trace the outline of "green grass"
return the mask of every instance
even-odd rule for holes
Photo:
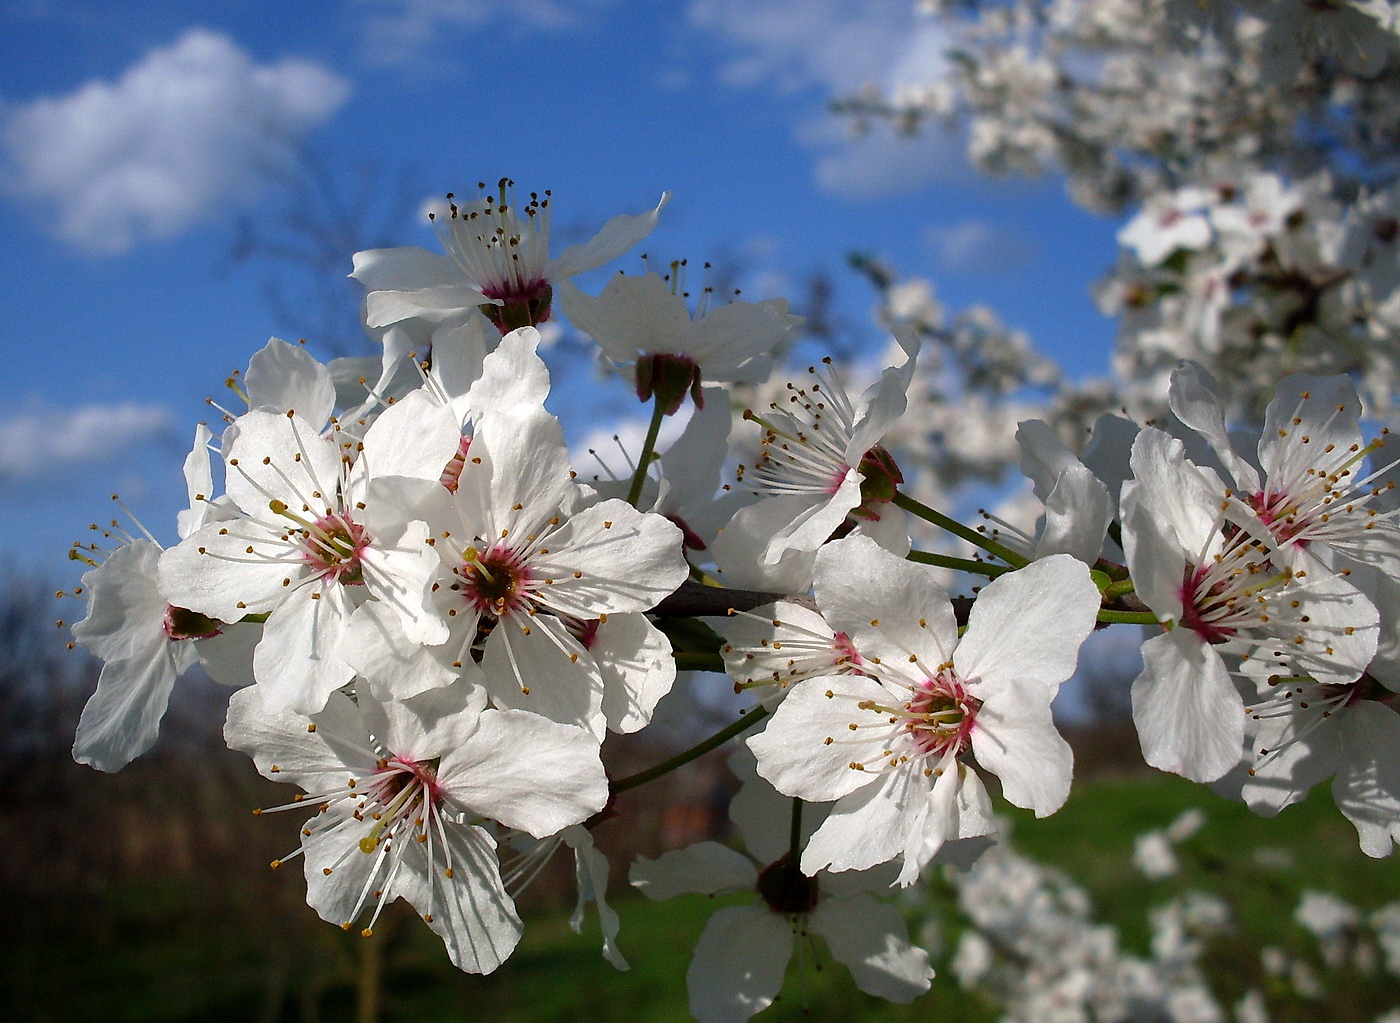
[[[323,924],[299,901],[303,892],[297,872],[288,870],[245,889],[223,876],[176,877],[23,908],[10,953],[0,961],[0,984],[26,1021],[156,1022],[354,1020],[357,974],[369,964],[364,940]],[[1276,1020],[1368,1020],[1400,1001],[1394,981],[1342,977],[1348,986],[1325,1007],[1285,997],[1260,972],[1258,949],[1265,944],[1308,953],[1312,942],[1291,920],[1300,895],[1306,887],[1330,891],[1368,910],[1400,898],[1400,861],[1371,861],[1359,852],[1354,829],[1335,809],[1325,788],[1270,822],[1181,779],[1155,775],[1080,783],[1066,808],[1044,821],[1013,811],[1014,844],[1028,855],[1060,868],[1091,892],[1100,920],[1119,926],[1126,948],[1146,952],[1148,911],[1185,887],[1201,887],[1228,899],[1238,922],[1237,930],[1213,947],[1208,961],[1218,989],[1231,1002],[1253,986],[1277,998]],[[683,979],[691,951],[717,901],[695,895],[656,905],[614,887],[613,901],[623,917],[621,946],[634,968],[618,974],[601,958],[595,921],[581,938],[569,931],[566,912],[533,917],[513,958],[490,977],[469,977],[450,968],[439,941],[407,911],[381,923],[384,1020],[408,1023],[463,1021],[646,1023],[689,1020]],[[782,1000],[759,1020],[844,1019],[870,1021],[937,1020],[941,1023],[981,1023],[996,1019],[995,1008],[958,989],[945,969],[931,992],[909,1007],[891,1006],[858,992],[843,967],[791,967]],[[1208,826],[1182,850],[1183,879],[1145,881],[1131,867],[1132,840],[1139,832],[1164,825],[1191,805],[1206,811]],[[1291,871],[1255,858],[1260,847],[1293,861]]]

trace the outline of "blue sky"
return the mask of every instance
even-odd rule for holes
[[[173,540],[173,512],[184,495],[178,469],[207,397],[268,338],[288,331],[266,294],[280,267],[270,259],[229,260],[238,222],[249,219],[265,231],[289,195],[274,179],[297,147],[307,147],[346,192],[368,167],[409,205],[450,190],[473,196],[476,181],[512,176],[525,191],[553,189],[556,231],[582,231],[619,212],[638,212],[675,193],[646,249],[654,258],[742,262],[747,295],[800,294],[802,281],[821,270],[833,276],[838,314],[860,323],[873,296],[842,264],[851,249],[880,253],[906,272],[930,275],[949,309],[985,302],[1078,376],[1104,373],[1113,326],[1093,308],[1087,286],[1113,262],[1115,225],[1072,208],[1059,181],[993,181],[968,168],[955,135],[934,134],[912,143],[880,130],[853,141],[848,124],[826,113],[825,102],[870,82],[886,86],[936,63],[940,40],[906,0],[685,0],[350,0],[316,5],[253,1],[96,3],[19,0],[0,4],[0,294],[6,308],[0,436],[0,559],[71,583],[64,548],[110,514],[108,495],[117,490],[163,542]],[[436,246],[426,227],[408,220],[392,225],[398,243]]]

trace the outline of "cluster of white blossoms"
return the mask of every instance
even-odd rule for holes
[[[1173,1023],[1224,1023],[1229,1018],[1207,982],[1203,962],[1209,940],[1225,932],[1232,921],[1229,907],[1213,894],[1191,890],[1154,909],[1150,916],[1150,954],[1144,958],[1123,948],[1117,929],[1093,919],[1093,906],[1086,892],[1065,876],[999,846],[962,871],[950,871],[960,913],[966,922],[953,953],[951,967],[962,987],[995,995],[1004,1009],[1000,1018],[1007,1023],[1119,1021],[1161,1020]]]
[[[1292,373],[1349,374],[1372,412],[1388,415],[1397,403],[1400,311],[1400,169],[1394,159],[1400,127],[1400,20],[1391,0],[910,0],[927,20],[926,35],[943,40],[944,59],[925,63],[927,76],[864,92],[838,106],[863,121],[880,118],[909,133],[961,125],[970,162],[990,174],[1061,174],[1072,200],[1093,212],[1124,218],[1117,265],[1093,286],[1096,302],[1118,325],[1112,376],[1077,382],[1046,371],[1043,358],[983,309],[944,319],[926,280],[900,280],[870,259],[863,264],[882,291],[882,318],[911,325],[926,343],[910,402],[930,404],[918,427],[933,478],[920,484],[930,496],[971,476],[994,479],[1017,461],[1003,423],[1024,418],[1025,390],[1004,387],[1006,379],[1040,388],[1038,412],[1068,440],[1103,413],[1124,409],[1140,420],[1166,415],[1169,377],[1180,359],[1198,362],[1217,378],[1229,416],[1259,420],[1278,380]],[[991,356],[966,360],[969,317],[992,324],[984,333]]]
[[[1119,929],[1099,916],[1088,892],[1066,876],[999,845],[967,867],[946,866],[942,874],[956,901],[932,909],[919,925],[929,945],[937,948],[948,930],[957,934],[948,955],[950,969],[963,989],[996,998],[1004,1023],[1092,1023],[1158,1020],[1168,1023],[1259,1023],[1328,1011],[1339,1017],[1336,1001],[1322,1009],[1322,999],[1349,1001],[1356,1017],[1388,1023],[1400,1014],[1394,1006],[1394,977],[1400,976],[1400,903],[1386,903],[1368,913],[1330,892],[1304,887],[1293,915],[1270,911],[1267,944],[1257,950],[1258,964],[1242,962],[1231,951],[1228,984],[1210,966],[1250,912],[1251,890],[1264,882],[1273,909],[1286,872],[1294,868],[1287,851],[1257,846],[1250,857],[1236,839],[1230,846],[1233,862],[1222,866],[1214,852],[1192,841],[1206,824],[1205,814],[1193,807],[1165,826],[1136,836],[1134,862],[1145,882],[1146,899],[1135,899],[1131,906],[1147,909],[1146,947],[1137,953]],[[1193,883],[1167,882],[1181,867],[1178,857],[1195,867]],[[1354,1006],[1372,1003],[1390,1010],[1381,1014]]]
[[[562,844],[575,850],[585,893],[599,900],[609,958],[621,966],[616,915],[603,904],[609,865],[590,837],[611,798],[746,732],[751,761],[733,811],[751,858],[711,842],[635,864],[630,878],[650,896],[751,889],[759,900],[715,915],[688,974],[692,1009],[701,1021],[744,1020],[776,998],[793,951],[842,961],[863,990],[902,1002],[927,989],[932,971],[885,896],[916,883],[931,861],[971,861],[997,832],[988,778],[1008,802],[1048,816],[1069,797],[1074,761],[1051,707],[1094,628],[1150,626],[1132,704],[1147,763],[1205,782],[1241,767],[1241,798],[1272,814],[1327,776],[1366,853],[1383,856],[1400,836],[1400,724],[1387,687],[1400,684],[1400,535],[1384,437],[1364,440],[1359,404],[1346,377],[1282,380],[1256,447],[1240,449],[1202,371],[1186,364],[1172,378],[1173,431],[1107,419],[1091,456],[1077,457],[1040,421],[1023,422],[1015,438],[1045,515],[1034,536],[973,529],[911,497],[896,448],[921,345],[903,336],[892,364],[857,396],[829,363],[798,374],[734,441],[731,385],[761,382],[799,323],[782,300],[689,304],[679,275],[621,276],[591,297],[566,278],[618,255],[651,230],[658,213],[615,219],[589,244],[549,257],[548,198],[517,205],[508,182],[495,194],[438,217],[446,257],[411,249],[357,254],[368,325],[385,340],[379,380],[348,390],[302,348],[274,340],[254,357],[219,432],[201,425],[185,468],[190,500],[173,546],[118,534],[116,547],[78,546],[90,608],[73,635],[107,663],[77,732],[76,758],[115,771],[152,745],[175,677],[195,664],[234,686],[224,737],[267,777],[301,789],[279,811],[306,813],[300,844],[277,863],[302,860],[310,905],[329,922],[370,933],[382,908],[400,897],[413,905],[463,971],[493,971],[520,939],[512,887]],[[554,299],[653,411],[631,479],[585,482],[571,467],[560,423],[545,407],[550,385],[535,326],[556,314]],[[608,735],[645,729],[681,666],[727,672],[755,706],[686,754],[631,777],[609,779],[599,752]],[[976,559],[911,548],[914,523],[981,548]],[[662,418],[692,405],[683,435],[664,455],[654,450]],[[984,583],[955,599],[943,588],[949,579]],[[751,451],[726,471],[731,445]],[[503,869],[500,848],[524,851]]]

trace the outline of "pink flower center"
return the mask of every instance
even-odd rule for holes
[[[545,279],[535,279],[518,283],[506,281],[486,286],[481,292],[488,298],[501,300],[502,304],[487,303],[478,307],[497,327],[502,335],[524,326],[535,326],[550,319],[552,303],[552,286]]]
[[[516,551],[510,548],[494,547],[484,552],[469,547],[464,553],[463,562],[454,570],[459,580],[451,585],[471,605],[483,614],[499,618],[523,606],[531,577],[528,567]]]
[[[591,650],[597,639],[598,631],[602,622],[596,618],[585,621],[568,623],[568,628],[570,632],[586,650]]]
[[[1234,636],[1238,630],[1222,621],[1234,614],[1236,602],[1229,579],[1222,579],[1213,573],[1209,565],[1187,569],[1180,593],[1183,607],[1181,625],[1196,632],[1209,644],[1222,643]]]
[[[1292,542],[1300,546],[1305,545],[1307,541],[1295,539],[1303,531],[1307,523],[1297,521],[1297,504],[1288,495],[1278,491],[1261,491],[1247,497],[1246,503],[1255,510],[1260,519],[1280,542]]]
[[[349,585],[363,585],[362,553],[372,543],[366,530],[345,513],[324,516],[316,521],[311,528],[303,530],[303,558],[324,580]]]
[[[858,665],[863,663],[863,659],[850,638],[846,633],[839,631],[833,635],[832,645],[837,653],[837,664]]]
[[[394,807],[396,801],[402,803],[401,810],[415,809],[425,798],[433,806],[438,806],[443,798],[437,778],[438,769],[435,761],[419,762],[396,756],[383,761],[371,780],[370,789],[372,797],[384,808]]]
[[[912,697],[904,706],[907,716],[905,725],[920,753],[940,757],[948,753],[959,754],[970,746],[972,729],[981,702],[967,694],[963,685],[951,671],[942,671],[932,678],[925,679],[917,685]]]

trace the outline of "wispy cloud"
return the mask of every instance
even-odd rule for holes
[[[170,46],[153,50],[114,81],[93,81],[68,94],[8,107],[1,128],[9,196],[34,204],[51,216],[53,233],[77,246],[95,253],[118,253],[147,238],[169,238],[233,205],[250,201],[269,172],[287,166],[300,139],[331,117],[348,96],[349,82],[317,63],[292,58],[261,66],[225,35],[193,28]]]
[[[748,87],[769,84],[788,92],[814,86],[843,95],[868,83],[888,87],[919,81],[941,66],[945,35],[935,22],[918,16],[909,0],[864,0],[860,3],[838,0],[692,0],[687,12],[691,26],[727,39],[734,49],[722,67],[722,77],[729,84]]]
[[[933,226],[925,230],[924,236],[939,266],[945,271],[983,276],[1013,275],[1028,266],[1035,258],[1036,248],[1028,238],[1011,229],[992,225],[983,220],[973,219],[946,226]]]
[[[373,63],[391,65],[419,62],[425,57],[440,57],[447,52],[453,34],[496,24],[510,24],[549,30],[562,30],[586,23],[597,10],[610,4],[613,0],[358,0],[360,5],[371,12],[363,27],[365,56]]]
[[[868,196],[890,194],[911,188],[962,167],[959,142],[933,128],[912,141],[881,125],[862,135],[833,120],[824,105],[830,100],[847,98],[866,90],[882,96],[904,87],[922,84],[943,71],[947,33],[934,21],[918,16],[909,0],[768,0],[760,5],[747,0],[691,0],[687,15],[692,28],[721,40],[729,49],[720,66],[719,78],[730,86],[755,89],[770,88],[786,93],[814,92],[817,100],[812,118],[798,128],[798,138],[817,153],[816,181],[824,190]]]
[[[172,439],[172,413],[165,406],[122,403],[110,405],[87,405],[69,409],[51,406],[39,406],[0,421],[0,483],[33,478],[51,478],[54,474],[97,463],[148,441]]]

